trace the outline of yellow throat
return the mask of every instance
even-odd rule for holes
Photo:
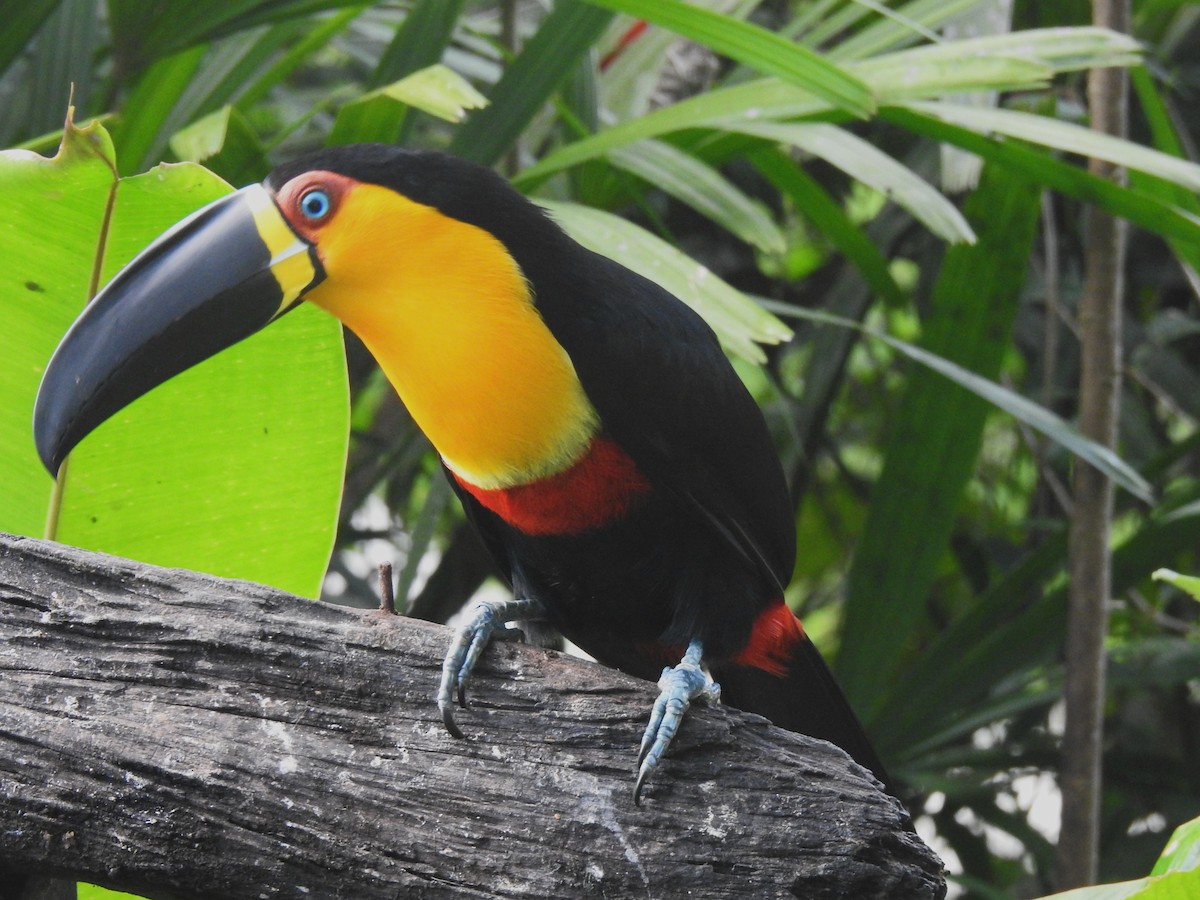
[[[365,342],[414,419],[455,474],[480,487],[494,489],[526,483],[565,469],[583,454],[600,424],[570,359],[544,323],[520,269],[499,240],[481,228],[461,222],[384,187],[361,183],[346,195],[334,219],[322,230],[318,247],[327,278],[306,297],[339,318]]]

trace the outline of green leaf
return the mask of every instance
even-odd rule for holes
[[[1066,532],[1057,534],[995,580],[963,616],[941,631],[903,680],[889,689],[893,699],[884,715],[883,731],[893,746],[907,748],[958,721],[964,709],[989,700],[999,684],[1009,684],[1016,675],[1054,662],[1061,652],[1066,619],[1066,588],[1060,577],[1066,567]],[[1113,596],[1120,596],[1150,575],[1155,566],[1193,547],[1200,522],[1200,501],[1160,514],[1167,504],[1163,501],[1127,540],[1113,548]],[[1020,654],[1012,653],[1013,646],[1021,646]],[[1024,602],[1037,596],[1037,603]]]
[[[7,216],[14,236],[20,236],[22,248],[14,239],[4,281],[0,282],[0,318],[6,338],[6,352],[0,364],[0,469],[9,473],[1,528],[14,533],[40,537],[46,522],[51,483],[36,454],[31,429],[33,403],[42,369],[59,339],[73,321],[88,294],[94,257],[113,179],[111,139],[103,129],[93,124],[83,129],[69,129],[59,154],[49,161],[29,151],[0,152],[0,181],[12,195]],[[56,198],[62,208],[51,222],[45,207],[45,197]],[[70,197],[69,207],[61,201]]]
[[[835,60],[863,59],[880,54],[923,37],[935,43],[942,42],[934,30],[978,4],[977,0],[915,0],[894,11],[881,3],[876,7],[881,16],[857,33],[830,48],[829,57]],[[850,4],[845,9],[866,10],[865,5]],[[836,16],[829,16],[828,20],[831,26],[837,28]]]
[[[1175,830],[1162,854],[1153,869],[1150,877],[1134,881],[1083,888],[1056,894],[1042,900],[1140,900],[1190,900],[1200,894],[1200,818],[1182,824]]]
[[[390,143],[396,140],[408,108],[416,108],[450,122],[461,122],[469,110],[485,107],[488,101],[465,79],[444,65],[436,64],[411,74],[389,85],[369,92],[339,109],[328,143],[333,145],[372,141]]]
[[[315,309],[301,309],[265,331],[176,378],[126,408],[82,442],[70,457],[59,501],[56,540],[167,565],[256,580],[316,597],[332,547],[345,458],[348,405],[339,325]],[[14,258],[0,287],[0,321],[13,343],[0,364],[0,464],[10,480],[0,528],[28,535],[42,535],[54,484],[37,459],[30,426],[37,385],[52,350],[92,292],[154,237],[195,208],[229,191],[229,186],[192,164],[161,166],[139,176],[117,180],[111,141],[102,128],[69,129],[60,152],[53,160],[22,152],[0,153],[0,181],[5,191]]]
[[[708,47],[714,51],[765,73],[775,75],[807,91],[838,109],[864,119],[873,111],[874,101],[869,88],[851,74],[814,52],[763,28],[713,11],[671,0],[587,0],[594,4],[652,22]]]
[[[64,2],[60,4],[42,24],[30,43],[20,49],[21,63],[5,78],[3,112],[0,116],[0,142],[20,136],[32,135],[62,126],[62,110],[69,99],[78,109],[92,108],[94,95],[105,88],[93,60],[105,52],[107,37],[102,24],[103,14],[97,3]],[[20,29],[24,14],[12,8],[27,6],[22,2],[4,4],[0,12],[0,34],[8,35],[11,21]]]
[[[163,130],[168,133],[233,101],[263,68],[264,61],[273,57],[285,47],[294,43],[307,33],[303,23],[288,23],[271,28],[262,27],[232,36],[215,43],[209,47],[195,76],[168,118],[161,123]]]
[[[1173,833],[1159,859],[1152,870],[1152,875],[1159,875],[1174,872],[1200,870],[1200,818],[1196,818],[1179,826]],[[1200,599],[1200,594],[1195,595]]]
[[[867,327],[856,321],[814,310],[806,310],[784,303],[762,300],[763,307],[782,316],[790,316],[852,328],[887,344],[899,352],[978,396],[1021,421],[1103,472],[1118,485],[1140,499],[1153,503],[1153,489],[1139,473],[1112,451],[1088,439],[1073,426],[1045,408],[936,354]]]
[[[786,247],[784,236],[763,206],[752,200],[714,169],[691,155],[663,142],[647,141],[610,152],[609,160],[615,166],[633,174],[686,204],[749,243],[768,253],[783,253]]]
[[[791,198],[797,209],[817,226],[825,237],[833,243],[860,272],[872,289],[890,305],[898,306],[905,301],[905,295],[891,274],[888,262],[875,243],[843,210],[815,180],[783,153],[770,147],[750,152],[749,159],[777,189]]]
[[[757,343],[778,343],[790,338],[792,332],[774,316],[722,280],[705,267],[645,230],[615,215],[577,204],[538,200],[569,234],[582,245],[611,258],[658,284],[689,305],[707,321],[729,351],[754,363],[762,363],[766,358]]]
[[[1111,212],[1155,233],[1185,241],[1200,241],[1200,221],[1186,212],[1156,197],[1125,188],[1105,179],[1097,178],[1082,168],[1056,159],[1048,152],[1010,141],[1000,141],[986,137],[972,130],[950,124],[907,107],[888,107],[880,109],[880,118],[925,136],[950,143],[990,160],[996,161],[1038,183],[1080,200],[1097,204]]]
[[[372,86],[378,87],[398,80],[418,70],[440,62],[465,4],[465,0],[418,0],[408,12],[401,26],[382,55],[372,77]]]
[[[976,90],[1017,90],[1023,81],[1029,87],[1046,84],[1054,74],[1085,68],[1132,65],[1140,61],[1140,45],[1130,37],[1104,29],[1090,28],[1050,28],[976,37],[917,47],[847,64],[847,68],[869,85],[882,105],[902,100],[944,96],[948,94]]]
[[[124,150],[123,139],[144,140],[141,161],[131,158],[132,154],[122,154],[122,172],[139,170],[161,158],[170,137],[197,118],[216,111],[234,99],[244,84],[260,70],[263,62],[299,36],[300,23],[290,23],[272,28],[261,28],[231,36],[207,47],[198,47],[155,65],[139,84],[122,115],[122,128],[118,133],[118,148]],[[178,71],[167,65],[173,59],[189,60],[198,53],[200,61],[192,68],[180,61]],[[165,82],[157,79],[165,66],[167,73]]]
[[[1150,74],[1144,67],[1136,67],[1130,71],[1130,79],[1150,128],[1155,146],[1162,152],[1181,158],[1187,156],[1171,115],[1158,91]],[[1196,217],[1200,217],[1200,201],[1194,193],[1176,184],[1169,184],[1141,175],[1136,170],[1129,173],[1130,185],[1136,190],[1152,195],[1185,211]],[[1193,281],[1198,277],[1194,274],[1200,271],[1200,243],[1171,239],[1169,243],[1182,265],[1191,268]]]
[[[119,124],[113,131],[120,150],[118,167],[123,175],[143,169],[159,156],[170,134],[163,133],[162,125],[189,86],[206,52],[206,47],[198,46],[159,61],[147,69],[125,104]]]
[[[921,367],[912,372],[886,445],[884,468],[873,489],[869,512],[848,577],[844,624],[837,667],[841,684],[869,722],[898,671],[907,645],[895,636],[911,633],[925,610],[938,562],[945,553],[967,483],[974,467],[990,407],[961,386],[948,385],[940,374]],[[1040,210],[1040,190],[1000,169],[986,169],[980,184],[967,200],[966,214],[979,233],[978,245],[953,247],[946,256],[932,293],[930,314],[923,324],[922,349],[991,381],[997,376],[1010,339]]]
[[[756,119],[760,117],[791,117],[828,111],[829,107],[806,92],[772,77],[728,88],[719,89],[666,106],[644,116],[619,123],[592,136],[575,141],[548,155],[516,175],[513,182],[520,188],[528,190],[549,176],[577,164],[602,157],[612,150],[642,140],[657,137],[684,129],[710,126],[727,119]]]
[[[0,30],[0,74],[7,68],[15,57],[23,51],[29,41],[59,4],[59,0],[16,0],[16,2],[5,2],[1,11],[4,25]]]
[[[1191,871],[1161,876],[1154,876],[1138,880],[1076,889],[1042,898],[1042,900],[1135,900],[1193,900],[1200,892],[1200,871]]]
[[[861,69],[851,67],[853,71],[870,70],[881,64],[890,68],[900,64],[923,67],[936,62],[969,61],[987,59],[1023,59],[1051,69],[1055,74],[1098,67],[1121,67],[1139,64],[1142,57],[1142,45],[1132,37],[1106,29],[1090,27],[1047,28],[994,34],[924,45],[863,61]]]
[[[1182,575],[1166,568],[1159,568],[1152,573],[1152,579],[1167,582],[1200,602],[1200,577]]]
[[[79,883],[77,887],[77,900],[142,900],[141,896],[108,889],[91,884]]]
[[[285,52],[252,81],[243,85],[235,104],[244,112],[265,98],[271,89],[282,82],[297,68],[308,60],[335,36],[343,31],[367,7],[351,7],[301,30],[300,34]]]
[[[489,94],[489,106],[471,116],[456,132],[450,146],[451,153],[485,165],[493,164],[511,147],[521,133],[603,31],[613,14],[574,0],[559,0]]]
[[[1019,32],[1024,42],[998,44],[1013,56],[994,56],[997,38],[979,38],[913,49],[846,65],[845,69],[866,83],[881,104],[975,90],[1010,90],[1045,86],[1056,71],[1055,58],[1031,58],[1035,50],[1050,53],[1055,47],[1039,32]],[[740,124],[775,119],[797,119],[831,114],[833,106],[807,91],[772,76],[734,86],[716,89],[623,122],[550,153],[515,177],[514,181],[522,190],[529,190],[549,176],[570,167],[600,157],[620,146],[686,129],[704,127],[734,129]],[[1031,55],[1017,55],[1021,48]]]
[[[999,108],[987,108],[950,103],[927,101],[907,104],[910,108],[947,122],[981,133],[994,133],[1088,157],[1100,159],[1156,176],[1183,186],[1194,192],[1200,191],[1200,166],[1144,146],[1065,121],[1021,111]]]
[[[617,55],[601,59],[605,64],[599,74],[605,106],[615,121],[623,121],[636,118],[646,113],[663,69],[670,64],[668,50],[678,37],[669,31],[653,26],[649,26],[630,42],[621,46]],[[609,43],[601,43],[600,48],[611,54],[616,48],[617,42],[627,35],[632,23],[626,16],[616,20],[608,35]]]
[[[122,47],[124,61],[134,70],[190,47],[260,25],[306,18],[320,12],[348,7],[360,10],[365,7],[361,0],[203,0],[190,0],[186,3],[164,3],[148,4],[143,0],[108,0],[107,6],[114,43]]]
[[[265,177],[270,168],[265,152],[249,122],[236,107],[226,106],[204,117],[172,136],[169,143],[171,150],[179,160],[201,163],[231,184],[242,185],[258,181]]]
[[[1000,91],[1034,90],[1045,87],[1054,74],[1054,68],[1042,61],[1016,56],[963,57],[923,52],[931,48],[922,47],[868,60],[852,66],[875,89],[881,105],[895,103],[906,100],[983,90]]]
[[[931,185],[911,170],[864,140],[837,126],[823,123],[791,123],[763,122],[759,123],[740,123],[730,128],[738,132],[794,146],[824,160],[852,177],[882,193],[909,211],[938,236],[952,243],[974,243],[975,234],[955,205]]]

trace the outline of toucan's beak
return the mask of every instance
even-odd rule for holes
[[[325,277],[314,247],[294,234],[265,188],[255,184],[205,206],[158,238],[113,278],[73,324],[51,358],[41,382],[34,413],[35,440],[41,460],[53,475],[69,452],[100,423],[159,384],[254,333],[296,305],[302,295]]]

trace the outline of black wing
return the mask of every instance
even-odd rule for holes
[[[795,554],[794,516],[780,463],[761,412],[724,355],[713,331],[695,312],[662,288],[608,259],[576,245],[570,258],[534,280],[537,304],[549,328],[570,355],[583,386],[611,437],[630,454],[655,487],[675,494],[781,593],[791,577]]]

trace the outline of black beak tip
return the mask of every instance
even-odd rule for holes
[[[61,432],[49,424],[46,412],[40,402],[35,408],[34,423],[34,435],[37,452],[42,463],[52,477],[57,477],[58,472],[69,450],[63,446],[64,442],[61,437]]]
[[[73,398],[55,389],[55,367],[52,363],[36,397],[33,418],[33,436],[39,459],[52,477],[56,477],[67,456],[84,435],[77,434]]]

